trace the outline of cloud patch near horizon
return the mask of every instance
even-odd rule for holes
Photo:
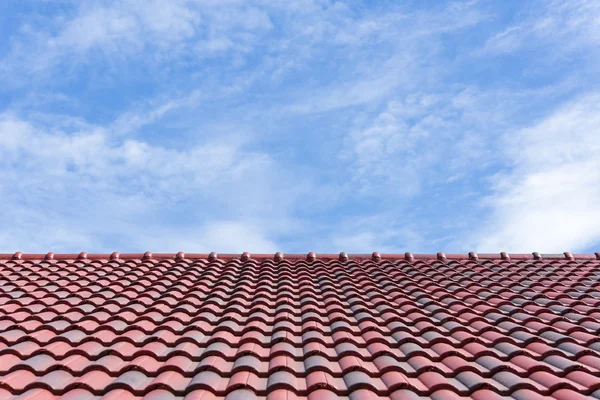
[[[482,252],[492,252],[503,251],[528,253],[532,251],[546,252],[579,251],[600,242],[600,141],[600,94],[590,94],[563,106],[546,118],[534,125],[506,135],[503,140],[506,157],[511,161],[510,171],[499,173],[491,178],[494,189],[493,193],[485,199],[483,204],[491,209],[491,216],[474,240],[475,248]]]
[[[575,208],[592,213],[596,194],[587,188],[579,198],[569,198],[563,192],[596,182],[595,175],[580,172],[597,165],[586,149],[573,150],[572,159],[544,165],[534,156],[504,149],[532,146],[550,153],[570,130],[582,131],[581,143],[596,133],[583,116],[596,123],[598,111],[586,95],[599,90],[589,78],[597,76],[599,7],[590,1],[556,2],[551,7],[524,5],[507,18],[503,9],[477,1],[462,1],[432,5],[305,0],[300,2],[176,0],[168,3],[121,0],[113,2],[64,2],[49,15],[29,13],[10,34],[0,56],[0,151],[0,171],[6,178],[0,185],[8,228],[0,233],[0,242],[59,249],[77,245],[91,251],[102,242],[154,248],[149,250],[306,251],[306,246],[348,251],[438,249],[446,244],[467,250],[507,245],[511,250],[540,244],[524,233],[521,220],[539,228],[550,248],[564,243],[565,235],[544,225],[547,216]],[[572,224],[564,223],[574,246],[598,243],[595,224],[576,212]],[[544,143],[543,129],[557,132],[552,144]],[[562,182],[551,190],[542,186],[541,180]],[[570,184],[568,175],[586,175]]]
[[[156,251],[174,251],[188,245],[188,250],[242,251],[250,248],[254,251],[271,251],[277,247],[271,238],[276,232],[277,224],[263,223],[272,219],[287,219],[294,193],[280,193],[278,212],[271,212],[271,199],[261,195],[278,191],[276,184],[283,172],[276,172],[275,162],[266,154],[245,149],[243,140],[230,139],[210,142],[179,151],[149,144],[143,141],[112,137],[104,127],[91,125],[64,126],[23,119],[13,114],[0,115],[0,173],[3,177],[0,187],[3,207],[0,212],[4,225],[0,239],[0,251],[12,251],[16,248],[26,252],[72,251],[75,246],[93,251],[109,251],[107,242],[114,243],[123,249],[133,249],[143,244],[153,245]],[[237,191],[249,193],[242,197],[234,196]],[[187,209],[191,200],[196,209]],[[187,223],[180,225],[182,217]]]

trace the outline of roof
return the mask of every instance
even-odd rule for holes
[[[549,396],[559,399],[600,398],[600,254],[584,255],[561,254],[435,255],[345,255],[283,255],[151,254],[142,254],[0,255],[0,400],[17,397],[38,400],[58,397],[84,399],[182,398],[191,399],[319,399],[506,398],[534,399]]]

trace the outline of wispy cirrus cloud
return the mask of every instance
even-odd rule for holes
[[[524,10],[525,18],[499,32],[487,39],[482,52],[499,54],[512,52],[523,49],[530,49],[541,45],[561,49],[552,56],[559,58],[572,51],[584,50],[592,46],[597,46],[600,42],[600,22],[597,21],[600,14],[600,4],[592,0],[583,0],[568,2],[555,1],[547,2],[533,2]]]
[[[465,164],[471,163],[473,159],[489,157],[486,147],[486,139],[482,130],[481,121],[472,121],[469,125],[468,116],[472,103],[463,99],[470,92],[468,88],[456,94],[428,93],[417,92],[409,94],[401,100],[389,101],[382,112],[378,114],[374,120],[367,120],[367,124],[359,120],[357,126],[345,139],[345,150],[342,157],[351,161],[354,174],[353,179],[366,194],[385,195],[392,191],[401,196],[413,196],[419,194],[424,179],[440,181],[460,173]],[[386,187],[385,191],[376,190]],[[439,170],[441,164],[443,169]]]
[[[513,252],[537,252],[581,251],[597,243],[600,239],[600,163],[598,138],[600,134],[600,95],[594,94],[585,96],[559,108],[545,119],[534,125],[506,135],[503,140],[505,144],[505,156],[511,161],[510,170],[493,176],[492,181],[495,189],[491,195],[485,199],[485,205],[491,208],[492,212],[482,229],[477,231],[478,237],[472,239],[475,243],[475,248],[485,252],[500,249]]]
[[[133,60],[144,59],[144,68],[156,68],[167,63],[180,65],[187,59],[200,59],[213,56],[224,50],[235,50],[238,54],[259,43],[261,37],[271,29],[271,23],[267,13],[255,7],[234,2],[211,2],[180,0],[168,2],[157,1],[122,0],[111,3],[93,1],[84,3],[74,2],[65,6],[67,13],[57,16],[38,16],[38,24],[22,24],[17,37],[13,38],[10,52],[0,65],[3,79],[21,77],[24,71],[29,78],[38,76],[45,78],[61,67],[71,71],[80,71],[82,67],[89,68],[91,64],[99,62],[114,66]]]
[[[259,251],[271,251],[275,246],[268,236],[278,229],[276,223],[262,225],[257,222],[286,218],[291,204],[287,193],[280,191],[276,184],[285,172],[275,172],[275,163],[266,153],[245,150],[243,140],[218,140],[179,151],[141,141],[111,136],[105,127],[86,124],[69,125],[27,121],[15,115],[5,114],[0,117],[0,169],[3,179],[0,189],[3,206],[0,213],[6,224],[0,242],[6,252],[8,245],[36,253],[48,248],[66,251],[76,245],[103,251],[109,250],[102,238],[111,237],[111,243],[122,248],[133,248],[146,242],[164,250],[174,251],[178,242],[188,244],[195,243],[195,249],[239,250],[250,244]],[[263,196],[269,193],[276,194],[278,210],[273,212],[270,206],[274,200]],[[244,238],[244,232],[251,232],[253,238]],[[246,193],[242,198],[234,194],[239,191]],[[179,226],[181,221],[187,222],[184,227]],[[161,235],[169,238],[161,241]]]
[[[582,216],[593,211],[594,193],[587,191],[581,204],[564,194],[589,181],[576,180],[549,191],[538,180],[562,180],[594,164],[589,152],[574,149],[572,159],[547,165],[520,150],[530,145],[548,152],[558,147],[565,131],[589,132],[578,140],[583,143],[595,132],[586,120],[596,122],[597,110],[591,104],[596,88],[598,7],[590,1],[515,6],[515,10],[495,4],[473,1],[432,4],[306,0],[298,2],[177,0],[170,2],[122,0],[114,2],[63,2],[58,8],[43,2],[31,8],[9,5],[19,17],[0,21],[0,31],[8,38],[0,48],[0,149],[1,194],[6,226],[0,233],[0,248],[30,251],[116,250],[259,251],[404,251],[465,250],[502,247],[510,251],[540,244],[502,223],[507,220],[516,227],[529,215],[538,227],[553,213],[581,210],[568,230],[572,239],[548,227],[541,252],[563,243],[578,248],[597,244],[596,228]],[[560,134],[546,145],[541,131],[560,127]],[[551,205],[543,202],[547,196],[559,199]]]

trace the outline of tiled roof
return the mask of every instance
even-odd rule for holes
[[[600,255],[539,255],[478,255],[378,255],[256,255],[226,256],[190,254],[34,255],[0,255],[0,399],[17,398],[40,400],[48,398],[167,399],[323,399],[504,398],[535,399],[550,396],[559,399],[600,398]]]

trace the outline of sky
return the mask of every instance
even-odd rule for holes
[[[168,0],[67,1],[11,0],[0,3],[0,252],[201,252],[371,253],[498,252],[588,253],[600,250],[600,1],[491,1]]]

